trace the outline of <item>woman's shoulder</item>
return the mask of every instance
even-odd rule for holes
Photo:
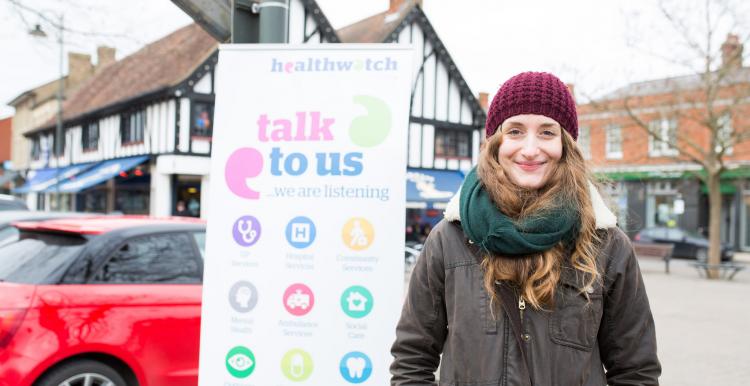
[[[620,228],[616,226],[601,230],[604,234],[602,238],[603,244],[604,249],[613,250],[628,249],[632,249],[632,244],[627,234]]]
[[[431,256],[441,258],[446,267],[450,267],[459,261],[463,262],[476,260],[476,252],[471,249],[471,243],[465,235],[461,226],[460,222],[443,219],[433,228],[425,242],[423,251],[428,251]]]
[[[614,275],[624,270],[633,265],[637,265],[637,261],[632,244],[630,239],[624,231],[618,227],[614,227],[603,230],[604,234],[602,237],[602,247],[599,254],[600,259],[600,263],[604,268],[608,276]]]

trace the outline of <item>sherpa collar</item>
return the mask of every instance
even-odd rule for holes
[[[591,199],[594,211],[597,229],[603,229],[616,227],[617,218],[606,205],[598,190],[593,183],[589,182],[589,187]],[[460,216],[459,205],[461,188],[459,187],[458,191],[450,200],[444,212],[444,218],[450,221],[460,221]]]

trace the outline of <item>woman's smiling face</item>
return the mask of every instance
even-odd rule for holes
[[[544,115],[530,114],[523,114],[508,118],[501,125],[499,129],[502,134],[502,140],[498,152],[498,161],[512,181],[520,187],[528,189],[538,189],[544,186],[562,155],[562,128],[557,121]]]

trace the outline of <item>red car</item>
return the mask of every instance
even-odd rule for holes
[[[93,217],[17,223],[20,239],[0,248],[0,386],[163,386],[197,385],[200,318],[205,223],[194,218],[152,218],[140,216],[100,216]]]

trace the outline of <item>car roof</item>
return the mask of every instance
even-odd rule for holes
[[[8,211],[0,211],[0,228],[4,227],[15,221],[36,221],[59,218],[92,216],[96,214],[77,212],[61,212],[39,211],[17,210],[10,210]]]
[[[13,224],[21,230],[34,231],[45,231],[69,233],[88,235],[97,235],[111,232],[136,228],[160,228],[166,230],[174,228],[185,229],[199,229],[205,227],[205,220],[188,217],[156,217],[136,215],[102,215],[78,218],[66,218],[41,221],[24,221]]]

